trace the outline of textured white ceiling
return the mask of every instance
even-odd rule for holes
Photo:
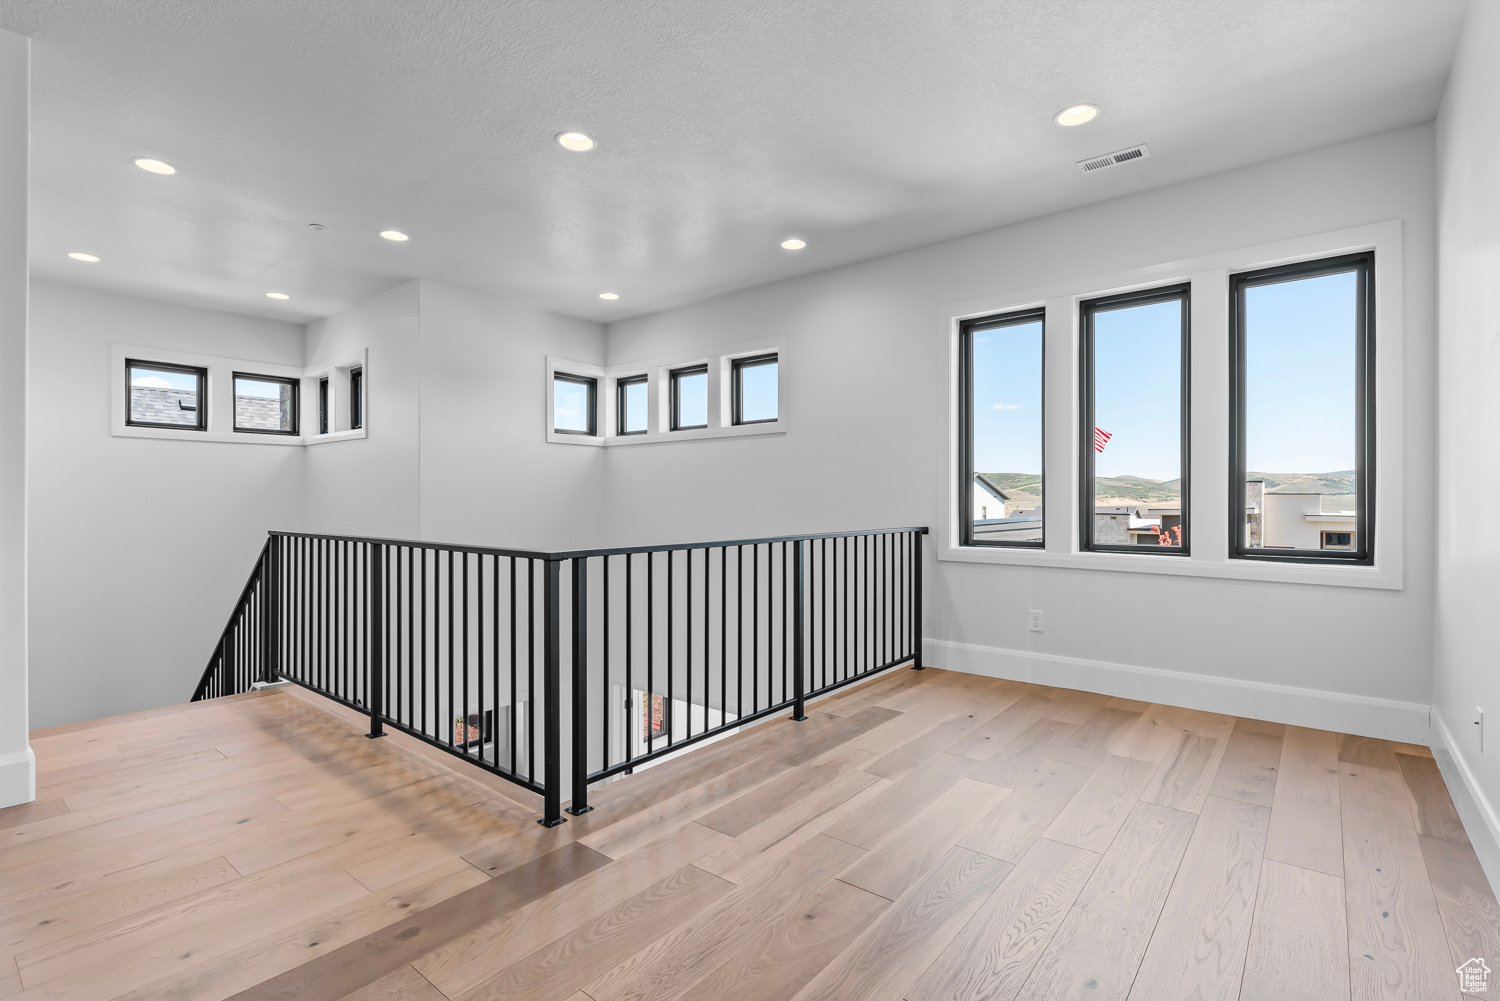
[[[414,276],[521,298],[564,313],[608,321],[946,238],[1434,117],[1465,6],[1452,0],[512,0],[0,0],[4,26],[34,37],[34,269],[38,274],[228,309],[300,320],[331,313]],[[1145,141],[1153,159],[1083,177],[1073,161]],[[1066,131],[1050,121],[1055,110],[1082,100],[1103,106],[1096,122]],[[564,129],[588,130],[601,144],[592,154],[566,153],[551,138]],[[134,156],[157,156],[180,168],[171,178],[131,167]],[[792,255],[776,246],[788,234],[807,238],[809,249]],[[410,232],[406,245],[377,238],[385,227]],[[105,258],[94,266],[64,259],[74,249]],[[280,305],[262,296],[273,288],[295,297]]]

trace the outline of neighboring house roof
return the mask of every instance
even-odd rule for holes
[[[1010,496],[986,479],[985,474],[977,473],[975,476],[975,483],[1002,502],[1009,501]]]
[[[196,391],[145,387],[131,387],[130,410],[130,420],[160,424],[171,424],[194,427],[199,423],[196,407]]]
[[[1133,506],[1096,506],[1095,511],[1095,515],[1132,515],[1139,509]]]
[[[134,386],[130,389],[130,420],[158,424],[196,427],[199,421],[197,396],[196,391]],[[240,396],[235,399],[236,426],[247,429],[276,431],[282,428],[280,400],[266,398]]]

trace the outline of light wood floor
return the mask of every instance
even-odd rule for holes
[[[1459,999],[1456,965],[1477,956],[1500,968],[1500,913],[1428,750],[1419,747],[945,672],[900,670],[813,706],[809,722],[774,721],[598,791],[595,812],[545,831],[535,798],[395,736],[369,742],[352,715],[287,689],[38,732],[39,801],[0,812],[0,998],[553,1000],[568,1001],[1115,999]]]

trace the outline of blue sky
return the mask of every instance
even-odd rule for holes
[[[1247,290],[1247,460],[1251,471],[1321,474],[1355,467],[1355,275],[1348,273],[1256,287]],[[1176,301],[1100,312],[1095,317],[1095,423],[1113,436],[1095,460],[1097,476],[1135,475],[1164,481],[1180,476],[1180,308]],[[974,339],[975,461],[979,472],[1037,473],[1041,471],[1041,323],[1035,322],[976,332]]]
[[[779,364],[770,364],[743,368],[741,372],[742,379],[741,416],[743,420],[748,421],[775,419],[778,415],[777,383],[779,372]]]
[[[1180,476],[1181,424],[1181,304],[1173,301],[1097,312],[1094,321],[1095,424],[1112,435],[1104,451],[1095,455],[1096,476],[1134,475],[1163,481]]]
[[[974,332],[973,341],[975,471],[1039,474],[1042,470],[1042,367],[1042,323],[1038,321]]]
[[[1346,273],[1249,288],[1246,293],[1247,395],[1247,467],[1253,471],[1316,473],[1355,469],[1357,275]]]

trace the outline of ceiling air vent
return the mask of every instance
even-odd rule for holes
[[[1122,150],[1076,162],[1078,166],[1083,173],[1092,173],[1134,160],[1143,159],[1151,156],[1145,143]]]

